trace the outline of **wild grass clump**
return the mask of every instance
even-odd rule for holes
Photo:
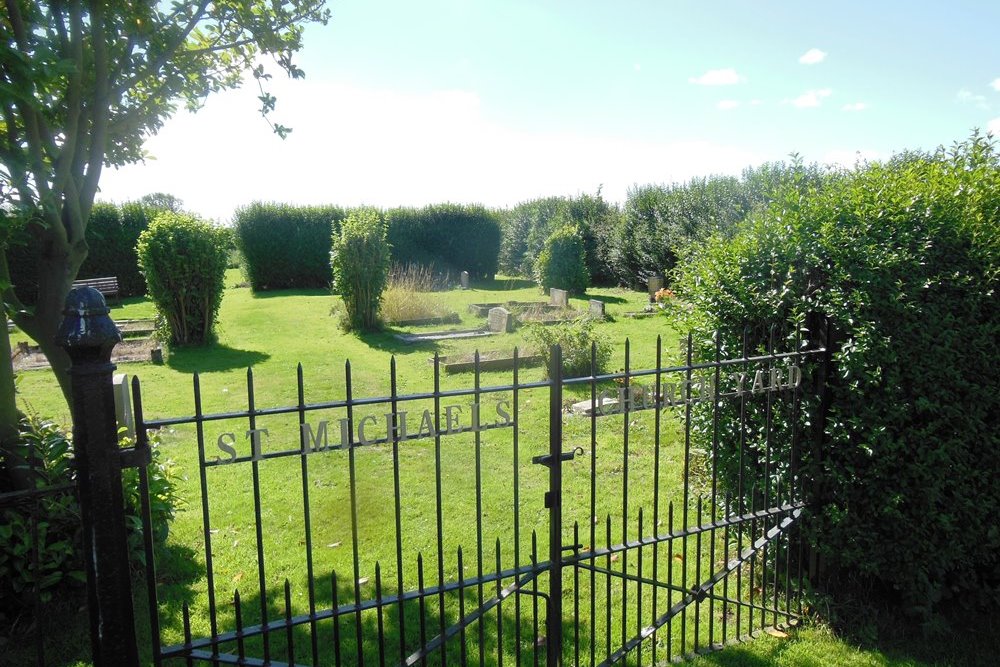
[[[440,282],[438,275],[429,267],[414,264],[398,265],[393,266],[390,272],[387,288],[383,294],[380,306],[380,317],[385,323],[395,324],[409,321],[445,317],[458,317],[455,313],[431,295]]]

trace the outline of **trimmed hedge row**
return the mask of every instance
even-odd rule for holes
[[[432,267],[436,270],[467,271],[474,278],[491,278],[497,273],[501,234],[499,220],[496,214],[478,205],[439,204],[419,208],[396,208],[384,212],[393,262],[400,265],[415,264]]]
[[[235,243],[244,260],[244,270],[253,291],[293,288],[323,288],[330,286],[330,264],[331,234],[336,233],[347,214],[344,208],[333,206],[294,206],[286,204],[255,202],[236,210],[234,217]]]
[[[826,445],[820,461],[805,454],[801,470],[808,488],[820,490],[818,510],[807,521],[811,539],[834,571],[879,581],[897,593],[904,608],[928,621],[946,600],[1000,602],[1000,484],[996,484],[1000,463],[1000,357],[996,352],[1000,331],[1000,154],[992,140],[975,135],[969,141],[932,155],[906,154],[852,173],[828,175],[820,189],[803,173],[762,213],[754,216],[730,239],[715,237],[681,268],[676,285],[679,296],[691,307],[687,324],[699,331],[719,330],[724,350],[739,350],[746,325],[752,350],[761,349],[772,324],[786,329],[810,312],[826,312],[836,333]],[[744,432],[762,434],[766,417],[764,410],[750,416]],[[739,442],[738,435],[721,433],[720,446]],[[711,443],[711,418],[700,436]]]

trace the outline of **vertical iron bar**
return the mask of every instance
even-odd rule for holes
[[[236,635],[237,643],[237,655],[242,664],[246,657],[242,618],[242,611],[240,595],[237,588],[234,592],[233,602],[234,606]]]
[[[285,620],[287,658],[290,665],[295,664],[294,635],[294,629],[292,623],[291,594],[289,581],[286,577],[284,584],[284,598]]]
[[[667,581],[672,586],[674,582],[673,569],[674,553],[673,555],[674,543],[674,504],[672,500],[668,504],[668,534],[670,538],[667,543],[668,547],[667,574]],[[667,655],[666,660],[671,662],[673,655],[673,619],[671,618],[667,624]],[[666,605],[669,610],[672,606],[672,601],[673,589],[668,587]]]
[[[335,569],[331,574],[332,602],[331,601],[333,620],[334,663],[336,667],[340,667],[341,663],[341,643],[338,581]]]
[[[660,524],[659,513],[660,498],[659,493],[660,469],[660,444],[662,397],[662,337],[658,335],[656,341],[656,367],[654,397],[654,464],[653,487],[653,535],[658,534]],[[660,544],[656,542],[653,546],[652,563],[652,581],[658,581],[658,569]],[[653,586],[651,592],[652,603],[651,618],[658,619],[658,600],[659,586]],[[651,650],[652,664],[657,664],[657,642],[654,637]]]
[[[35,646],[35,658],[39,667],[45,667],[44,634],[45,617],[42,611],[42,598],[37,575],[32,587],[34,600],[32,605],[35,622],[34,640]],[[40,572],[40,552],[38,523],[41,510],[41,496],[36,496],[31,502],[31,507],[29,519],[32,560],[31,566],[36,574]],[[28,459],[30,478],[37,485],[36,476],[39,465],[37,447],[29,442],[28,449]]]
[[[729,577],[728,575],[723,578],[723,591],[722,616],[721,642],[724,646],[727,642],[729,606],[728,600],[729,596]],[[724,562],[728,563],[730,559],[730,525],[728,520],[724,529]],[[732,501],[730,492],[727,490],[725,501],[726,515],[728,519],[731,514]]]
[[[402,659],[406,654],[405,610],[403,598],[404,588],[404,572],[402,550],[401,504],[400,473],[400,438],[398,416],[398,402],[397,369],[394,354],[390,360],[390,385],[391,391],[392,437],[393,483],[396,557],[398,630],[399,636],[399,654]]]
[[[501,551],[500,539],[497,537],[495,546],[496,550],[496,570],[497,575],[495,592],[498,600],[501,600],[496,606],[497,612],[497,667],[503,667],[503,632],[502,601],[501,596],[502,590],[502,580],[499,574],[502,570]]]
[[[477,556],[477,583],[478,605],[484,604],[483,567],[483,537],[482,514],[482,481],[481,458],[481,440],[478,430],[475,434],[475,478],[476,500],[476,534]],[[482,618],[477,624],[479,660],[480,665],[485,664],[485,622]],[[480,369],[478,349],[474,354],[474,373],[475,401],[479,403]],[[442,635],[444,628],[444,621],[442,617]],[[443,591],[441,595],[443,615]],[[439,390],[435,384],[435,394]]]
[[[217,642],[218,632],[218,624],[215,591],[212,539],[205,451],[203,412],[200,387],[200,375],[196,372],[193,376],[193,389],[195,409],[195,420],[199,460],[199,479],[201,494],[203,533],[205,548],[206,578],[209,618],[213,655],[217,655],[219,650]]]
[[[532,578],[533,624],[534,637],[533,646],[533,663],[534,667],[539,667],[539,653],[538,649],[541,638],[539,634],[538,611],[538,579],[537,575]],[[532,529],[531,548],[531,561],[533,566],[537,571],[538,565],[537,538],[537,532]]]
[[[549,597],[546,618],[546,645],[547,667],[557,667],[561,662],[562,637],[561,632],[562,606],[562,468],[561,461],[562,439],[562,360],[561,347],[555,344],[550,350],[549,450],[550,463],[549,467]]]
[[[313,666],[318,667],[319,659],[318,638],[316,616],[314,570],[311,528],[311,517],[309,495],[308,445],[303,427],[306,423],[303,368],[301,362],[297,366],[297,388],[301,450],[301,470],[303,501],[303,511],[307,577],[307,589],[310,619],[310,638]]]
[[[696,585],[701,582],[702,538],[703,533],[699,530],[696,536],[695,580]],[[697,652],[699,647],[700,623],[700,615],[701,603],[697,600],[694,604],[694,626],[693,651]],[[697,502],[697,525],[702,526],[703,510],[703,498],[699,495]]]
[[[518,436],[519,428],[519,349],[515,346],[513,353],[513,373],[512,406],[514,427],[512,435],[513,445],[513,518],[514,540],[514,567],[516,571],[520,566],[520,532],[519,509],[519,440]],[[520,595],[516,594],[514,599],[515,611],[515,661],[516,667],[521,667],[521,614]]]
[[[140,493],[142,509],[144,533],[145,575],[147,593],[152,656],[154,667],[162,665],[160,629],[158,607],[158,595],[156,581],[155,556],[153,547],[148,477],[148,469],[144,466],[139,468],[140,478]],[[148,436],[144,421],[140,383],[138,376],[133,376],[132,383],[133,411],[135,423],[137,449],[149,449]],[[212,637],[213,655],[217,650],[215,640],[216,636],[213,631]],[[206,553],[209,545],[206,541]],[[210,601],[214,601],[214,596],[210,598]],[[206,563],[212,562],[207,558]]]
[[[185,651],[185,662],[188,667],[193,666],[193,659],[190,653],[192,640],[192,636],[190,624],[190,610],[187,602],[182,602],[182,627]]]
[[[375,569],[376,604],[377,624],[378,652],[378,661],[379,667],[385,667],[386,662],[385,655],[385,643],[384,620],[382,582],[380,563],[376,561]]]
[[[577,666],[580,665],[579,656],[580,649],[579,632],[579,617],[580,597],[579,592],[580,578],[579,573],[580,569],[578,563],[573,566],[574,586],[574,660],[573,665]],[[575,520],[573,531],[573,541],[574,545],[579,545],[579,522]]]
[[[591,377],[590,382],[591,402],[590,425],[590,503],[588,520],[590,537],[589,546],[592,551],[596,550],[596,528],[598,521],[596,509],[596,451],[597,445],[596,426],[597,412],[602,407],[597,404],[596,382],[597,368],[596,357],[597,353],[596,342],[592,342],[591,349]],[[589,574],[590,586],[590,632],[591,638],[590,667],[594,667],[596,662],[596,573],[592,567]]]
[[[460,545],[457,552],[459,591],[459,619],[464,619],[465,615],[465,593],[464,574],[463,551]],[[467,640],[466,636],[465,625],[462,625],[460,629],[460,665],[467,665]],[[518,623],[521,618],[518,617]]]
[[[637,550],[636,571],[638,578],[636,584],[636,636],[641,635],[642,629],[642,585],[641,581],[643,576],[643,550],[642,543],[644,539],[643,520],[643,509],[641,506],[638,511],[638,533],[639,547]],[[637,664],[641,664],[644,644],[640,643],[637,647]]]
[[[256,429],[255,398],[252,368],[247,368],[248,417],[251,439],[252,463],[252,481],[253,489],[258,578],[263,651],[266,661],[270,656],[270,641],[268,627],[267,594],[266,585],[261,501],[260,490],[259,458],[255,438],[262,449],[263,441]]]
[[[348,449],[349,469],[349,485],[351,520],[354,601],[355,605],[355,632],[357,665],[363,667],[364,663],[361,610],[359,542],[355,445],[354,440],[354,426],[352,372],[351,364],[348,359],[345,363],[345,377],[347,428],[349,435]]]
[[[626,337],[625,344],[625,361],[623,385],[624,389],[622,405],[618,406],[622,410],[623,420],[622,487],[622,544],[628,544],[628,529],[629,449],[629,423],[631,407],[630,362],[630,341]],[[621,582],[622,597],[621,616],[621,641],[623,647],[628,640],[628,586],[627,571],[628,549],[623,549],[620,556],[622,577]]]
[[[435,352],[434,363],[434,406],[435,436],[434,440],[435,454],[435,496],[438,593],[439,621],[439,632],[444,638],[445,624],[444,572],[443,535],[443,507],[442,472],[440,409],[440,356]],[[479,557],[481,561],[481,523],[479,515],[481,504],[477,485],[477,525],[480,542]],[[446,664],[446,652],[442,649],[440,656],[442,667]],[[478,362],[476,366],[477,383],[478,385]],[[482,598],[480,586],[480,604]],[[477,476],[478,474],[478,459],[477,461]]]
[[[426,611],[423,558],[422,553],[418,553],[417,562],[418,585],[419,630],[420,649],[423,653],[426,648],[427,641],[426,628]],[[421,664],[426,665],[427,661],[426,652],[421,658]]]
[[[715,336],[715,360],[714,377],[712,391],[712,412],[713,416],[712,433],[712,464],[711,511],[710,560],[714,567],[716,560],[717,522],[719,514],[718,499],[718,469],[719,447],[719,416],[720,408],[719,387],[721,380],[721,333],[716,329]],[[715,601],[714,596],[709,599],[709,617],[708,640],[709,647],[714,645],[715,611]]]
[[[612,648],[612,578],[611,574],[612,562],[612,557],[610,549],[612,545],[612,527],[610,513],[606,518],[606,547],[608,550],[606,558],[606,601],[605,605],[606,619],[606,660],[610,659]]]
[[[686,344],[686,361],[684,391],[685,417],[683,491],[682,524],[685,530],[690,527],[689,516],[690,494],[690,458],[691,445],[690,436],[692,420],[691,393],[693,353],[692,334],[688,333]],[[682,581],[682,588],[687,591],[688,547],[688,540],[686,536],[682,540],[682,561],[681,565]],[[686,648],[687,606],[681,609],[681,645],[680,654],[684,655]]]

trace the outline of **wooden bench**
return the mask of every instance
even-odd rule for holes
[[[108,298],[112,297],[120,301],[119,296],[119,286],[117,276],[105,277],[77,280],[72,283],[72,288],[83,287],[91,287],[97,290],[104,296]]]

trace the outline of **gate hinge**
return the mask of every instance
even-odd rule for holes
[[[151,448],[147,446],[144,447],[136,446],[134,447],[124,448],[119,450],[120,460],[120,465],[122,469],[129,468],[138,468],[148,466],[151,462]]]
[[[577,454],[584,454],[584,449],[579,446],[568,452],[563,452],[558,455],[558,461],[566,461],[573,460]],[[546,454],[533,457],[531,463],[543,465],[547,467],[552,465],[554,457],[550,454]]]

